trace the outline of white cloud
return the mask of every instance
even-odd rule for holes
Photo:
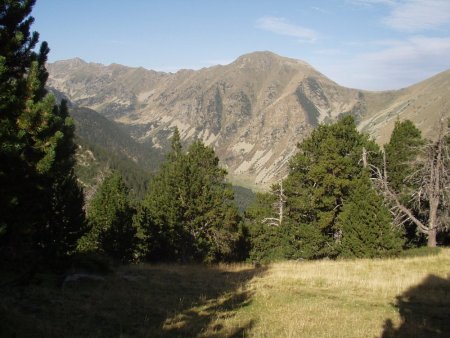
[[[392,28],[400,31],[409,32],[416,32],[429,29],[434,29],[446,24],[450,23],[450,0],[406,0],[397,3],[393,8],[389,15],[383,19],[383,23]]]
[[[311,6],[310,8],[314,11],[324,14],[329,14],[332,13],[328,10],[326,10],[320,7],[316,6]]]
[[[316,41],[318,37],[318,33],[314,30],[290,23],[289,21],[284,18],[280,17],[263,17],[257,20],[256,27],[261,29],[275,33],[281,35],[297,38],[302,42],[312,42]]]
[[[450,37],[439,38],[435,37],[414,36],[404,40],[386,40],[373,42],[373,45],[377,45],[382,48],[375,52],[360,54],[349,60],[343,60],[324,70],[326,74],[339,83],[347,86],[364,89],[378,90],[391,89],[396,89],[408,86],[430,77],[442,71],[450,69]]]
[[[348,0],[349,3],[356,5],[358,5],[370,7],[376,5],[391,5],[395,4],[395,0]]]

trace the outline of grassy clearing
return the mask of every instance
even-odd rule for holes
[[[73,282],[57,288],[57,281],[41,275],[41,285],[1,290],[0,313],[0,336],[37,337],[276,337],[450,337],[450,249],[444,249],[439,254],[431,256],[384,260],[329,261],[309,262],[285,262],[259,268],[248,265],[192,266],[166,265],[148,265],[124,267],[100,281]]]
[[[387,337],[438,336],[450,336],[450,250],[446,249],[436,256],[383,260],[325,261],[316,262],[280,263],[272,265],[264,276],[252,280],[251,287],[255,291],[251,305],[240,312],[229,325],[251,319],[257,323],[248,334],[253,337],[378,337],[383,336]],[[406,324],[401,321],[402,317],[407,320]]]

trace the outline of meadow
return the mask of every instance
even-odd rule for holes
[[[19,287],[4,287],[0,289],[0,337],[33,337],[446,337],[450,336],[450,249],[441,249],[438,254],[421,257],[369,260],[279,262],[264,266],[245,264],[213,265],[215,266],[147,264],[118,267],[112,272],[101,277],[62,282],[61,276],[38,275],[31,285]]]

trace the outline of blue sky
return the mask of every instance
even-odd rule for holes
[[[181,68],[197,69],[218,64],[227,64],[243,54],[259,50],[269,50],[280,55],[303,60],[339,84],[355,88],[378,90],[402,88],[450,68],[450,0],[238,0],[38,0],[32,13],[35,18],[33,29],[39,32],[42,40],[48,41],[51,49],[49,62],[77,57],[87,61],[106,64],[117,63],[130,66],[140,66],[150,69],[174,72]]]

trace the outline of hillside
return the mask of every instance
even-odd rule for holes
[[[185,142],[198,138],[213,147],[234,181],[247,186],[266,186],[285,174],[288,161],[296,151],[296,145],[318,124],[332,121],[342,114],[351,114],[355,116],[361,129],[371,134],[381,144],[385,143],[397,117],[412,119],[427,136],[431,136],[442,110],[448,107],[450,72],[446,72],[414,86],[399,91],[371,92],[345,88],[335,83],[304,62],[279,56],[269,52],[255,52],[240,57],[230,65],[205,68],[197,71],[183,70],[171,74],[127,67],[114,64],[105,66],[76,59],[48,64],[50,74],[49,85],[63,92],[78,105],[95,110],[107,118],[121,123],[135,140],[163,149],[167,147],[171,128],[177,125]]]
[[[75,121],[76,129],[76,143],[78,144],[76,173],[84,188],[87,198],[89,199],[102,179],[112,170],[119,171],[130,188],[132,196],[138,198],[142,197],[146,189],[146,183],[150,177],[150,173],[155,171],[163,160],[163,154],[149,145],[140,144],[134,140],[116,123],[107,119],[91,109],[72,106],[69,111]]]
[[[151,144],[142,144],[137,142],[117,123],[108,119],[91,109],[78,106],[68,99],[65,94],[53,88],[47,88],[55,96],[57,101],[66,100],[70,114],[75,122],[75,141],[78,146],[76,153],[76,163],[75,170],[78,180],[84,189],[86,201],[88,202],[101,182],[111,171],[116,170],[120,172],[130,190],[131,197],[141,199],[146,190],[146,185],[152,172],[156,171],[164,158],[162,152],[151,147]]]
[[[436,132],[441,116],[450,117],[450,69],[422,82],[401,90],[386,92],[368,92],[364,93],[366,100],[368,109],[362,118],[359,125],[359,129],[372,135],[378,143],[382,145],[388,142],[397,119],[410,119],[420,129],[425,137],[432,139],[436,136]]]

